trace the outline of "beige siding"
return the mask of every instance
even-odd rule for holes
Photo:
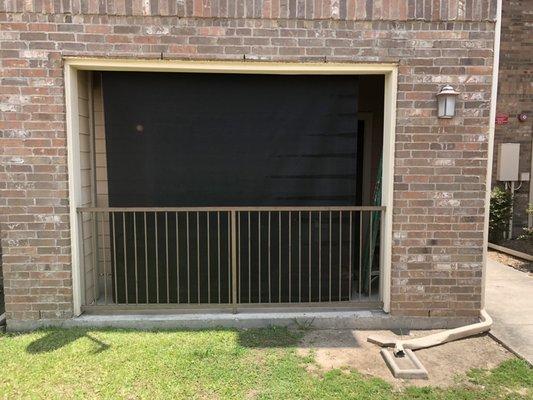
[[[81,183],[82,189],[82,197],[81,206],[89,206],[93,205],[93,174],[91,125],[90,110],[90,98],[88,89],[89,81],[88,73],[81,71],[78,74],[78,106],[80,153]],[[96,274],[94,258],[95,242],[94,230],[95,232],[94,220],[90,214],[85,213],[83,216],[83,234],[82,238],[83,242],[83,271],[85,286],[85,297],[84,299],[87,304],[94,302],[95,294],[95,280]]]
[[[93,88],[92,86],[93,99],[94,133],[95,137],[95,163],[96,175],[95,179],[96,185],[96,205],[100,207],[109,207],[108,196],[107,165],[106,152],[104,111],[103,93],[100,73],[93,73]],[[98,258],[99,276],[105,276],[107,281],[100,279],[99,288],[102,295],[106,292],[109,301],[112,293],[111,288],[112,284],[111,275],[111,259],[110,236],[109,230],[110,226],[109,219],[109,215],[100,213],[98,216]]]
[[[95,72],[94,76],[93,91],[94,113],[96,165],[97,205],[103,207],[108,207],[108,193],[107,170],[106,148],[105,135],[104,115],[103,92],[101,82],[101,75]]]
[[[95,206],[108,207],[108,199],[107,166],[105,139],[103,95],[100,74],[80,71],[78,77],[79,96],[78,100],[80,135],[80,158],[82,189],[82,206]],[[85,212],[83,239],[84,252],[85,300],[86,304],[91,304],[100,297],[101,301],[105,290],[109,300],[111,295],[111,266],[110,261],[111,255],[109,229],[109,216],[98,213],[96,218]],[[108,282],[103,282],[104,275]]]

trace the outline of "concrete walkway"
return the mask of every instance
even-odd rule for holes
[[[521,272],[490,259],[488,259],[487,266],[486,295],[486,309],[493,319],[494,323],[491,333],[513,351],[533,364],[533,276]]]

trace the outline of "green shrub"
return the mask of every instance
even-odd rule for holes
[[[533,228],[525,227],[524,226],[522,234],[518,237],[518,239],[523,240],[533,240]],[[532,215],[533,213],[533,203],[530,203],[527,208],[526,211],[527,214]]]
[[[533,228],[524,227],[521,234],[519,235],[517,239],[522,240],[532,240],[533,238]]]
[[[497,243],[504,239],[504,233],[508,231],[509,221],[511,216],[513,200],[511,193],[496,185],[491,193],[490,207],[489,224],[489,241],[493,243]]]

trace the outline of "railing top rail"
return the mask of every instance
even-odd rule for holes
[[[325,212],[332,211],[383,211],[387,208],[384,206],[255,206],[249,206],[227,207],[220,207],[78,207],[77,212],[233,212],[269,212],[267,211],[276,212],[283,211],[300,212],[321,211]]]

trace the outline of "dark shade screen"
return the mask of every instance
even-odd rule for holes
[[[360,204],[360,190],[361,138],[357,133],[357,112],[358,78],[354,76],[264,75],[104,72],[103,79],[109,194],[109,206],[224,206],[351,205]]]

